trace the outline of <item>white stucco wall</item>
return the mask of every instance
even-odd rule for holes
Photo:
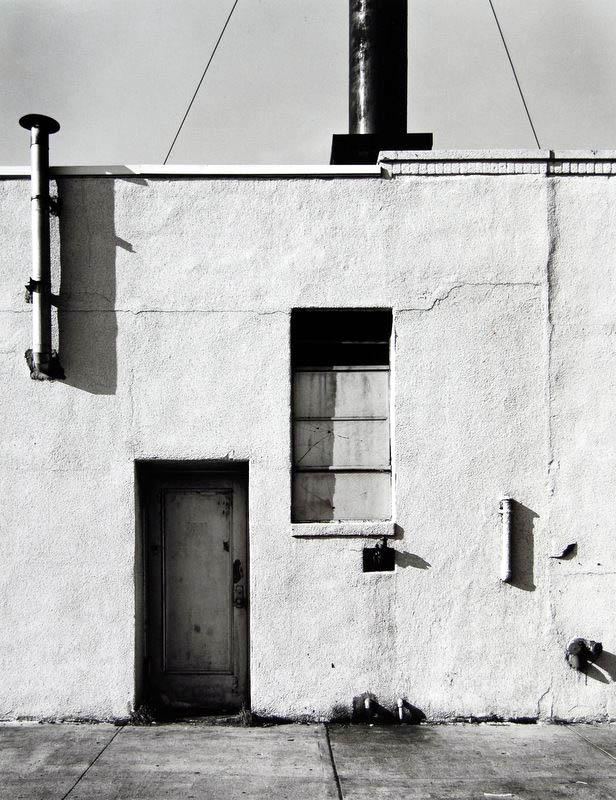
[[[432,719],[481,716],[593,719],[615,718],[616,639],[614,514],[616,433],[611,422],[616,376],[613,268],[616,234],[612,154],[387,154],[382,176],[99,176],[57,175],[62,211],[54,232],[57,280],[61,249],[59,348],[66,382],[31,382],[23,354],[30,345],[30,307],[23,302],[30,261],[29,182],[17,176],[0,181],[2,369],[2,577],[0,584],[1,717],[124,717],[135,703],[139,614],[135,615],[135,461],[141,459],[225,459],[250,461],[251,697],[253,710],[264,715],[311,718],[348,713],[354,697],[370,691],[387,707],[403,696]],[[300,538],[290,522],[290,311],[302,307],[392,307],[395,333],[393,434],[398,563],[394,573],[362,573],[362,537]],[[514,586],[499,582],[500,532],[498,502],[503,493],[515,497],[520,558]],[[574,635],[601,640],[608,655],[585,677],[564,662],[564,647]],[[569,561],[548,558],[575,540],[578,553]]]

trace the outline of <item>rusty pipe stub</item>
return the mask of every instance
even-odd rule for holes
[[[584,671],[589,663],[593,662],[600,656],[603,651],[603,643],[592,640],[578,637],[569,641],[566,650],[565,657],[570,667],[578,671]]]

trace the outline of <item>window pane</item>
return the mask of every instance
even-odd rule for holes
[[[344,467],[349,466],[382,467],[387,468],[390,462],[389,441],[389,424],[387,420],[351,421],[296,421],[294,425],[294,462],[297,467],[330,466]]]
[[[372,365],[389,365],[389,342],[371,342],[367,343],[347,342],[325,342],[320,341],[299,341],[294,347],[293,361],[294,367]]]
[[[388,393],[389,371],[317,371],[315,372],[296,372],[294,376],[294,417],[389,417],[389,402]]]
[[[298,309],[293,311],[291,322],[292,336],[292,361],[295,368],[302,366],[363,365],[380,365],[387,366],[389,362],[389,346],[392,324],[391,310],[362,310],[356,309],[336,310]]]
[[[369,309],[294,309],[292,316],[292,338],[296,341],[301,340],[358,341],[388,341],[391,335],[392,323],[392,313],[390,309],[373,310]]]
[[[391,480],[390,474],[385,472],[345,472],[341,473],[331,472],[307,472],[294,475],[293,496],[294,522],[345,520],[386,520],[391,518],[390,484]]]

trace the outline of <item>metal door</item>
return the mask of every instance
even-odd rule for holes
[[[146,505],[147,605],[146,648],[147,675],[151,696],[165,705],[220,710],[239,709],[246,702],[248,690],[246,485],[243,477],[233,474],[197,472],[165,472],[150,481]]]

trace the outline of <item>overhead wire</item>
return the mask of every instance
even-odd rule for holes
[[[541,148],[533,122],[514,66],[500,23],[493,4],[492,0],[488,0],[507,56],[514,76],[521,99],[531,128],[538,149],[542,149]]]
[[[235,0],[211,53],[195,90],[184,115],[178,128],[164,160],[162,164],[166,165],[169,157],[177,140],[190,111],[209,68],[211,64],[233,14],[237,5],[240,0]]]

